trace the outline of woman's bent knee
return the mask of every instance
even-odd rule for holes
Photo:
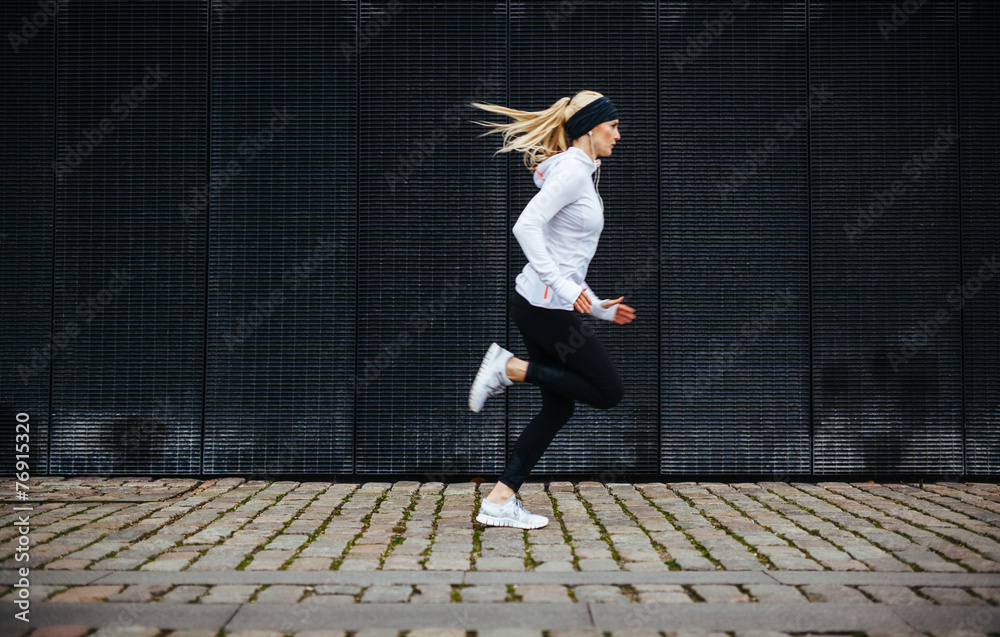
[[[618,405],[623,397],[624,393],[624,387],[620,380],[605,389],[602,394],[594,399],[591,405],[599,409],[610,409]]]

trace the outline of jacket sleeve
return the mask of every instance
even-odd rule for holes
[[[551,174],[540,189],[524,208],[512,230],[528,260],[543,282],[550,287],[560,297],[573,304],[582,292],[583,287],[562,276],[555,261],[544,244],[543,227],[561,209],[581,196],[585,184],[583,171],[568,169]]]
[[[596,294],[585,281],[584,286],[591,301],[591,315],[603,320],[610,321],[614,321],[618,308],[618,304],[614,304],[608,308],[604,308],[600,305],[605,299],[598,298]]]

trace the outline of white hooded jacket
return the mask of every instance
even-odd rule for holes
[[[533,180],[540,189],[524,208],[512,230],[528,260],[526,265],[516,278],[516,291],[533,305],[553,309],[574,310],[573,304],[585,288],[591,300],[591,315],[612,322],[617,312],[617,304],[605,309],[600,304],[603,299],[598,298],[585,280],[589,264],[595,253],[604,224],[603,202],[591,178],[594,170],[600,166],[600,159],[592,160],[587,152],[576,146],[549,157],[536,167]]]

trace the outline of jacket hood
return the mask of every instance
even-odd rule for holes
[[[575,146],[571,146],[566,150],[551,156],[539,164],[533,172],[533,179],[536,186],[541,188],[550,171],[556,168],[564,162],[578,162],[591,174],[600,166],[601,162],[599,158],[593,162],[587,152]]]

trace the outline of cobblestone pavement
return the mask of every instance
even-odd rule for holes
[[[1000,634],[1000,488],[997,484],[942,482],[920,484],[819,482],[673,483],[527,482],[518,493],[527,509],[550,517],[549,525],[537,530],[485,527],[473,520],[494,482],[305,482],[222,479],[78,478],[41,477],[30,481],[26,499],[18,500],[12,480],[0,481],[0,634],[13,636],[215,637],[219,635],[380,637],[384,636],[541,637],[712,634],[771,636],[776,634],[961,635]]]

